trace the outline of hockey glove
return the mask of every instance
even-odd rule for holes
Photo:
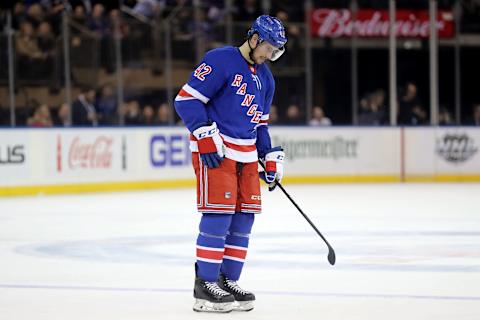
[[[276,187],[277,181],[280,182],[283,176],[284,170],[283,164],[285,156],[282,147],[274,147],[266,152],[265,159],[265,172],[260,172],[260,176],[262,180],[269,184],[269,191],[273,191]]]
[[[198,147],[201,159],[204,164],[209,168],[217,168],[223,160],[224,156],[224,149],[223,140],[219,134],[219,131],[215,122],[210,125],[201,126],[192,132],[192,133],[198,141]]]

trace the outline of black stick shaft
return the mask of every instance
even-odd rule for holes
[[[320,236],[327,246],[329,250],[328,257],[328,259],[331,265],[335,265],[336,258],[335,253],[332,247],[315,225],[303,211],[293,199],[285,189],[280,182],[276,181],[276,184],[282,191],[287,197],[290,201],[297,209],[319,236]],[[263,162],[259,160],[259,162],[261,166],[265,171],[265,166]]]

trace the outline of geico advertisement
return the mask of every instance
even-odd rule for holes
[[[396,174],[400,169],[400,149],[398,129],[362,128],[311,128],[293,127],[289,128],[273,127],[270,130],[273,146],[283,146],[286,156],[286,160],[290,171],[296,173],[329,174],[383,173]]]
[[[28,134],[14,130],[10,131],[1,131],[0,148],[0,181],[5,182],[13,182],[24,177],[28,177],[29,173],[29,168],[28,166],[31,160],[31,153]]]
[[[90,131],[84,130],[61,131],[53,132],[48,136],[50,141],[49,145],[53,152],[54,158],[50,157],[50,164],[54,164],[54,170],[58,175],[93,176],[104,175],[110,173],[118,174],[123,173],[128,169],[127,144],[127,135],[110,130],[94,130]]]
[[[459,128],[450,127],[452,128],[438,128],[433,130],[425,128],[409,128],[405,134],[405,155],[406,169],[407,173],[414,174],[437,173],[442,174],[480,174],[480,130],[473,128],[457,127]]]
[[[191,153],[189,150],[189,136],[184,131],[177,133],[159,132],[151,134],[149,137],[149,160],[152,167],[158,169],[164,169],[170,167],[176,168],[191,165]]]

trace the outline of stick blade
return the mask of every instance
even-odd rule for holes
[[[334,251],[332,247],[329,246],[328,260],[329,262],[332,266],[335,265],[336,260],[336,256]]]

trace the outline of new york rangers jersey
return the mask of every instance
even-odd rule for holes
[[[239,48],[228,46],[209,51],[191,75],[190,79],[182,88],[175,99],[175,108],[190,132],[210,122],[216,122],[225,145],[225,157],[240,162],[256,162],[258,158],[257,149],[259,154],[271,148],[270,138],[267,127],[270,106],[273,98],[275,87],[274,79],[267,65],[249,65],[240,52]],[[190,148],[192,152],[199,152],[195,138],[191,136]]]

